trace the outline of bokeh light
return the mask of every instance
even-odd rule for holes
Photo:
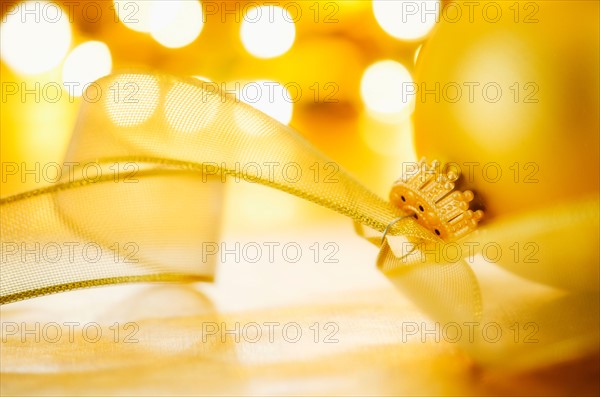
[[[113,5],[115,12],[123,24],[134,31],[150,33],[153,38],[162,45],[169,48],[179,48],[190,44],[198,37],[202,30],[204,23],[201,1],[195,0],[170,0],[130,1],[114,0]]]
[[[277,6],[262,6],[250,8],[247,12],[242,22],[240,31],[241,39],[245,49],[251,54],[260,58],[270,58],[282,55],[290,49],[295,40],[296,30],[293,18],[287,10]]]
[[[9,67],[19,74],[30,75],[42,73],[50,70],[57,66],[63,59],[68,51],[71,44],[71,27],[66,13],[57,4],[43,1],[37,2],[26,2],[16,5],[22,9],[32,10],[32,12],[19,12],[6,14],[0,26],[0,57]]]
[[[113,6],[115,14],[124,25],[130,29],[138,32],[142,32],[146,33],[150,32],[150,18],[151,10],[154,5],[155,1],[125,0],[113,0]]]
[[[396,115],[404,113],[411,108],[408,106],[413,103],[414,95],[410,94],[414,86],[413,80],[408,70],[401,63],[391,60],[383,60],[373,64],[366,69],[361,80],[361,96],[366,107],[375,114],[392,115]]]
[[[65,61],[63,66],[62,75],[63,83],[72,95],[81,96],[86,85],[102,77],[107,75],[111,72],[112,62],[110,51],[107,45],[98,41],[90,41],[82,44],[73,49]]]
[[[152,7],[150,11],[150,33],[155,40],[164,46],[170,48],[178,48],[183,47],[191,43],[198,37],[202,30],[203,26],[203,18],[202,7],[199,1],[193,0],[173,0],[169,1],[152,1]]]
[[[386,33],[398,39],[405,40],[415,40],[426,36],[436,23],[440,13],[441,5],[440,0],[430,0],[417,2],[413,0],[373,0],[372,6],[375,17],[378,23]]]
[[[250,105],[273,118],[283,124],[289,124],[292,118],[293,112],[293,98],[290,92],[282,85],[274,81],[260,80],[239,85],[237,91],[237,96],[239,100]]]

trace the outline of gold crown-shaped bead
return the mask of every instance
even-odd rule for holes
[[[438,161],[433,161],[429,166],[423,158],[413,169],[394,183],[390,195],[390,201],[407,213],[412,213],[417,222],[440,237],[444,241],[454,241],[466,235],[476,229],[479,222],[483,215],[481,210],[473,211],[469,209],[469,202],[473,201],[474,194],[468,190],[463,192],[454,190],[456,180],[460,177],[456,172],[443,170]]]

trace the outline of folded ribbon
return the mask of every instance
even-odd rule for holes
[[[402,214],[397,208],[373,194],[343,170],[338,170],[330,183],[316,183],[308,170],[316,165],[322,167],[333,162],[318,152],[296,132],[229,95],[224,94],[198,80],[167,76],[131,73],[109,76],[98,81],[96,88],[103,94],[98,101],[84,103],[66,158],[62,182],[52,186],[1,200],[2,264],[2,280],[0,284],[0,304],[60,291],[105,284],[136,281],[203,280],[212,278],[214,267],[201,253],[201,242],[216,241],[223,181],[230,175],[276,188],[332,209],[376,230],[383,231],[393,219]],[[405,235],[417,239],[437,239],[429,232],[410,220],[389,229],[389,235]]]

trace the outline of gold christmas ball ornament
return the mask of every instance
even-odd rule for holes
[[[474,190],[476,200],[482,200],[487,219],[597,193],[599,188],[599,15],[598,2],[586,1],[503,1],[499,2],[455,2],[447,3],[440,16],[440,21],[421,50],[416,69],[416,83],[407,88],[406,94],[414,96],[415,145],[418,156],[439,160],[461,173],[460,188]]]

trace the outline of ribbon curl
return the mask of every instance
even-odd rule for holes
[[[402,213],[395,207],[372,193],[343,170],[339,169],[331,183],[316,183],[308,171],[311,166],[323,166],[334,163],[318,152],[296,132],[231,96],[216,91],[200,81],[169,76],[132,73],[109,76],[98,81],[96,86],[104,94],[98,102],[83,104],[65,161],[69,168],[65,171],[61,182],[53,186],[4,199],[0,202],[2,242],[2,280],[0,284],[0,300],[2,304],[55,292],[107,284],[142,281],[188,281],[213,279],[214,263],[202,259],[202,242],[217,240],[222,183],[229,175],[275,188],[332,209],[380,232]],[[412,220],[390,228],[389,235],[405,235],[418,240],[436,238]],[[300,171],[294,178],[280,172],[266,172],[286,165]]]

